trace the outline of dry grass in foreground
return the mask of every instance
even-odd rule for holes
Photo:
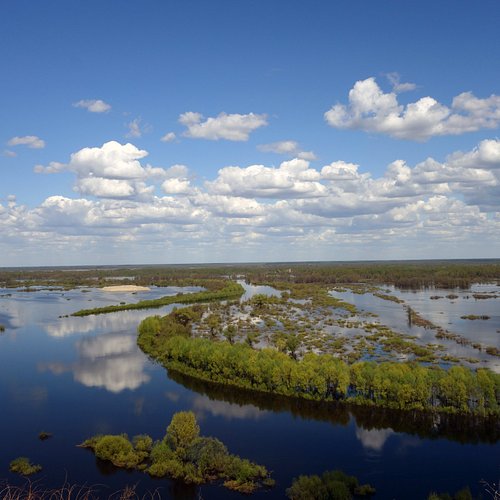
[[[60,488],[51,489],[47,489],[42,485],[36,482],[28,480],[24,485],[18,486],[9,484],[5,482],[0,482],[0,498],[3,500],[97,500],[101,499],[116,500],[162,500],[159,491],[150,492],[140,496],[136,491],[137,485],[125,486],[124,489],[113,492],[105,491],[106,487],[99,485],[90,486],[86,485],[72,485],[68,483],[63,484]]]

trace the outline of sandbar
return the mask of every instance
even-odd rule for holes
[[[115,286],[110,286],[102,287],[103,292],[104,291],[111,292],[127,292],[146,291],[150,291],[150,288],[142,286],[132,285],[117,285]]]

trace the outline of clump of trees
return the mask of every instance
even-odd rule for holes
[[[37,464],[32,464],[29,459],[30,458],[24,457],[18,457],[10,462],[9,469],[11,472],[26,476],[34,474],[42,470],[42,466]]]
[[[143,470],[155,477],[168,477],[181,480],[187,483],[199,484],[213,480],[222,479],[226,487],[245,493],[250,493],[262,485],[271,487],[274,483],[265,467],[229,453],[225,445],[216,438],[200,436],[200,429],[193,412],[179,412],[174,414],[163,439],[153,442],[152,438],[146,435],[139,435],[130,440],[127,435],[97,435],[85,441],[79,446],[92,449],[98,458],[109,461],[118,467]]]
[[[350,476],[339,470],[325,471],[321,476],[315,475],[303,475],[293,479],[292,485],[286,490],[287,497],[292,500],[349,500],[355,497],[361,497],[375,495],[375,488],[368,484],[360,485],[358,479],[354,476]]]
[[[189,337],[189,324],[195,313],[186,311],[187,323],[182,335],[175,334],[180,327],[179,311],[173,315],[150,318],[142,322],[139,328],[138,344],[146,353],[166,366],[185,374],[213,382],[277,394],[315,400],[345,401],[351,403],[409,410],[427,410],[488,416],[500,414],[500,376],[486,369],[472,370],[468,368],[456,366],[446,370],[436,366],[425,366],[415,363],[386,362],[382,363],[362,361],[349,364],[330,355],[318,355],[308,352],[300,361],[274,349],[266,348],[254,351],[248,343],[215,342],[205,339]]]

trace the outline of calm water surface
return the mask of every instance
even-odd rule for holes
[[[278,482],[274,490],[256,492],[255,498],[284,498],[284,491],[294,476],[338,468],[358,476],[362,482],[371,482],[377,489],[377,498],[424,499],[431,490],[456,490],[467,484],[476,492],[481,491],[480,480],[497,481],[500,471],[499,427],[471,429],[462,421],[429,421],[406,414],[356,409],[352,411],[253,394],[225,390],[172,374],[170,379],[165,370],[150,361],[136,346],[136,328],[141,319],[151,314],[166,314],[174,305],[152,311],[129,311],[81,318],[61,317],[79,309],[178,293],[176,288],[158,288],[146,294],[108,293],[95,289],[64,292],[42,290],[30,293],[0,289],[0,324],[6,325],[6,332],[0,335],[0,381],[1,421],[0,476],[18,484],[21,480],[8,472],[8,463],[21,454],[45,466],[37,478],[48,486],[59,486],[67,479],[71,483],[108,485],[102,495],[111,493],[127,484],[137,484],[140,491],[159,489],[163,498],[242,498],[218,485],[189,487],[167,480],[153,480],[143,473],[122,471],[96,460],[92,453],[74,446],[95,433],[148,433],[154,438],[161,438],[174,412],[192,409],[197,415],[203,434],[216,436],[227,445],[230,451],[266,465]],[[36,435],[42,430],[54,433],[51,439],[40,443]]]
[[[476,285],[467,290],[445,290],[436,288],[416,290],[400,290],[392,286],[384,286],[384,292],[403,300],[404,304],[388,301],[375,296],[371,293],[357,294],[351,291],[339,292],[331,292],[334,296],[356,305],[359,310],[377,314],[374,321],[385,325],[396,331],[414,336],[422,343],[436,343],[445,346],[447,353],[460,358],[473,358],[479,361],[473,367],[484,366],[500,374],[500,358],[475,349],[471,346],[457,344],[454,340],[437,339],[435,330],[408,324],[408,310],[403,306],[408,305],[426,319],[449,332],[457,334],[474,343],[479,343],[485,346],[500,347],[500,286],[493,284]],[[472,320],[460,318],[467,315],[488,316],[488,320]],[[473,294],[487,294],[495,297],[483,299],[474,299]],[[350,334],[358,333],[355,329],[351,329]],[[458,296],[455,298],[447,298],[452,295]]]

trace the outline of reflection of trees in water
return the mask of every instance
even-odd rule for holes
[[[169,369],[168,377],[189,389],[204,395],[213,400],[219,400],[238,405],[252,405],[262,410],[277,412],[288,412],[297,417],[330,422],[335,425],[346,426],[353,417],[357,427],[365,431],[390,429],[395,432],[413,434],[421,438],[441,439],[445,438],[464,443],[496,443],[500,438],[500,422],[493,418],[467,417],[457,415],[435,414],[416,411],[404,411],[365,406],[346,405],[333,402],[325,402],[305,401],[301,399],[272,395],[255,391],[238,389],[197,379]]]

